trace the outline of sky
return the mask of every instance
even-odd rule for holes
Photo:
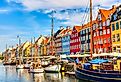
[[[24,43],[25,41],[29,41],[34,37],[37,39],[40,35],[49,36],[50,36],[51,28],[51,23],[52,11],[56,11],[53,13],[54,17],[54,31],[56,32],[59,28],[60,26],[67,27],[65,26],[70,26],[72,27],[76,25],[81,25],[89,21],[89,0],[0,0],[0,52],[2,52],[6,49],[6,43],[8,48],[9,48],[16,45],[18,43],[18,39],[17,37],[18,35],[21,39],[21,42]],[[121,3],[121,0],[92,0],[93,2],[93,18],[94,20],[96,16],[99,8],[108,9],[109,9],[113,6],[111,5],[119,5],[117,4]]]

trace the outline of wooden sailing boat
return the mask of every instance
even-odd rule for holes
[[[118,60],[113,60],[113,61],[108,59],[96,59],[89,61],[88,62],[79,64],[79,62],[75,71],[75,73],[76,77],[80,79],[92,81],[97,82],[121,82],[121,72],[120,74],[121,68],[121,58],[116,59]],[[92,0],[90,0],[90,26],[92,26]],[[92,43],[93,41],[91,37],[91,58],[92,56],[92,50],[93,52],[92,48],[93,49],[92,47]],[[91,29],[91,36],[92,34],[92,27]],[[117,62],[118,63],[114,64],[114,61]],[[117,67],[119,69],[113,69]]]
[[[9,65],[10,63],[8,61],[8,56],[7,51],[8,53],[7,45],[6,43],[6,49],[4,58],[3,65]]]
[[[16,69],[23,69],[24,67],[24,65],[22,63],[22,54],[20,53],[22,45],[21,44],[21,40],[19,36],[16,37],[19,39],[19,40],[18,53],[19,58],[19,62],[17,66],[16,65]]]
[[[34,41],[35,45],[34,43],[34,47],[35,51],[34,49],[35,54],[34,55],[34,60],[33,58],[34,61],[30,67],[29,72],[32,73],[43,73],[44,71],[44,70],[41,65],[41,62],[39,58],[37,60],[38,54],[37,56],[38,51],[38,47],[36,43],[35,43],[35,39],[34,37]]]
[[[61,68],[61,65],[59,63],[55,62],[53,62],[55,63],[49,66],[44,69],[45,72],[50,72],[52,73],[55,72],[53,73],[60,72]],[[52,57],[54,54],[54,15],[53,17],[54,11],[52,11],[52,17],[51,21],[52,25],[51,34],[51,46],[52,46],[51,51],[52,55],[51,53]],[[50,59],[53,60],[53,58]],[[55,58],[54,59],[55,61]],[[57,59],[56,58],[56,60],[57,60]]]

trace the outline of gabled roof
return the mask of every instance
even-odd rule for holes
[[[88,23],[83,25],[82,28],[82,29],[86,28],[91,27],[91,25],[89,21]],[[94,23],[97,23],[96,19],[95,21],[94,19],[92,22],[92,26]]]
[[[72,33],[72,29],[71,28],[67,28],[61,33],[62,35],[60,36],[63,36],[67,34],[68,33],[72,34],[70,33]]]
[[[60,29],[54,34],[54,38],[56,38],[57,35],[61,33],[59,32],[61,32],[65,29],[63,28],[61,29]]]
[[[82,28],[82,26],[74,26],[74,28],[78,31],[76,32],[80,32]]]
[[[107,10],[103,9],[99,9],[99,14],[100,12],[103,16],[102,17],[102,21],[106,21],[110,16],[112,14],[116,11],[116,7],[112,7],[114,8]]]

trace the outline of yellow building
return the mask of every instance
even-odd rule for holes
[[[38,52],[37,54],[40,55],[47,55],[47,45],[46,47],[48,38],[44,37],[45,36],[41,36],[36,40],[35,44],[37,44]]]
[[[115,14],[114,12],[111,18],[111,31],[112,45],[112,52],[114,52],[121,53],[121,13],[120,15],[121,11],[121,6],[119,6],[119,8],[118,6],[115,12]]]

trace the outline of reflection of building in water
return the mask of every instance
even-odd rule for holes
[[[45,78],[44,80],[44,73],[41,73],[37,74],[33,74],[33,81],[36,82],[44,82]]]
[[[50,73],[45,73],[45,78],[47,82],[53,81],[54,82],[61,82],[61,78],[62,79],[61,73],[54,73],[56,74]]]
[[[30,73],[29,75],[28,70],[22,69],[18,69],[17,71],[17,75],[19,79],[22,79],[23,77],[23,80],[30,81],[31,80]]]

